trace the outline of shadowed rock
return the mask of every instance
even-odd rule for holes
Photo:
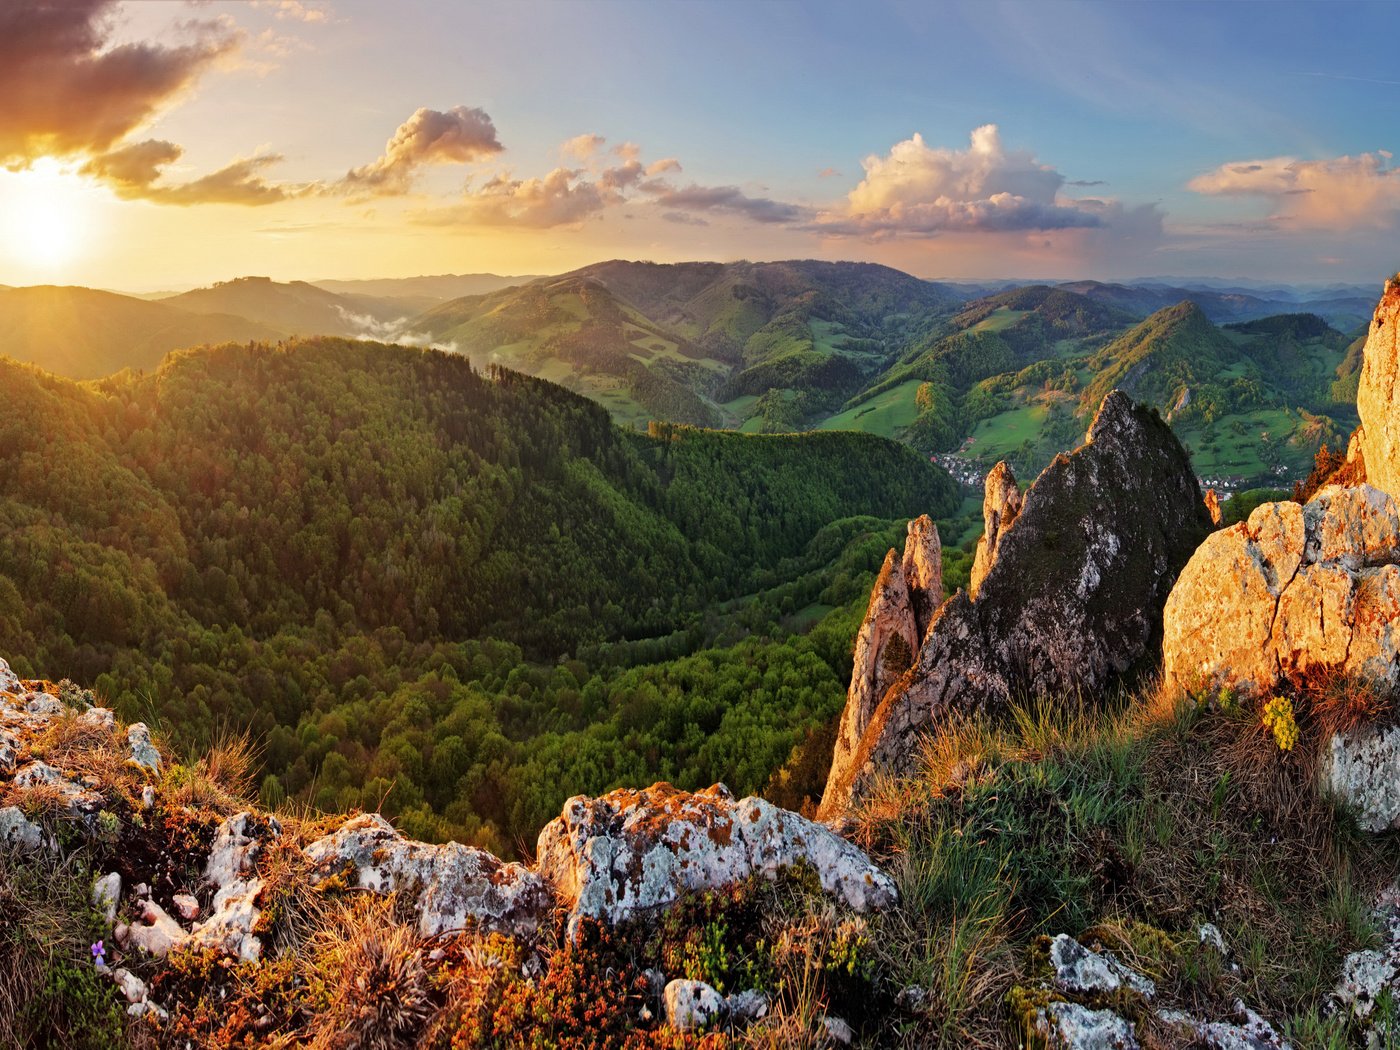
[[[913,667],[883,695],[855,752],[833,765],[821,811],[826,818],[868,795],[881,774],[904,774],[914,769],[919,735],[934,730],[951,714],[998,709],[1023,696],[1101,695],[1121,674],[1144,667],[1160,636],[1162,608],[1176,575],[1211,526],[1187,453],[1157,413],[1114,391],[1105,398],[1080,449],[1057,457],[1026,492],[1010,525],[1000,516],[993,556],[975,598],[961,591],[946,600],[931,622]],[[1004,506],[1011,487],[1002,481],[988,487],[991,501]]]

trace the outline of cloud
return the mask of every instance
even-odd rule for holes
[[[421,224],[438,225],[513,226],[541,229],[579,224],[622,198],[583,178],[580,170],[559,167],[541,178],[513,179],[505,174],[495,175],[478,190],[469,190],[458,204],[422,213],[415,220]]]
[[[826,167],[821,169],[817,173],[817,178],[824,178],[841,177],[841,172],[833,167]]]
[[[1400,170],[1390,166],[1392,155],[1387,151],[1381,151],[1314,161],[1286,157],[1226,163],[1189,181],[1188,188],[1203,195],[1256,197],[1271,203],[1270,220],[1282,226],[1319,229],[1355,229],[1400,223]]]
[[[178,160],[184,152],[180,146],[164,140],[149,140],[117,149],[90,159],[80,172],[108,183],[119,198],[185,206],[215,203],[255,206],[275,203],[305,192],[305,187],[288,188],[266,182],[259,172],[283,159],[280,155],[266,154],[238,160],[206,176],[180,184],[159,184],[166,166]]]
[[[242,36],[225,22],[191,22],[180,27],[186,41],[174,47],[151,43],[129,43],[109,47],[116,0],[41,0],[37,2],[0,4],[0,157],[0,164],[18,168],[43,155],[66,156],[105,151],[152,118],[157,111],[189,88],[211,64],[237,50]]]
[[[563,155],[582,161],[587,161],[607,142],[604,136],[591,133],[584,133],[565,141],[560,148]]]
[[[328,5],[323,3],[305,2],[298,0],[255,0],[254,7],[270,7],[275,9],[275,17],[279,20],[294,20],[309,23],[325,22],[328,17]]]
[[[419,168],[430,164],[474,162],[499,154],[503,149],[491,118],[483,109],[458,106],[444,112],[421,107],[401,125],[387,143],[383,155],[374,162],[349,171],[338,186],[348,191],[366,191],[379,195],[396,195],[408,192]]]
[[[1007,151],[1002,145],[997,125],[988,124],[973,130],[967,150],[930,147],[918,133],[894,145],[886,156],[870,155],[863,163],[865,177],[848,195],[843,207],[822,215],[817,229],[831,235],[881,236],[900,235],[931,236],[950,231],[965,232],[1046,231],[1098,226],[1104,219],[1097,209],[1058,195],[1066,179],[1051,167],[1039,163],[1028,151]]]
[[[705,186],[693,184],[678,188],[658,179],[643,185],[641,189],[660,207],[675,211],[730,214],[762,224],[794,223],[811,217],[810,208],[770,199],[748,196],[737,186]]]
[[[1065,183],[1065,185],[1077,187],[1095,187],[1108,184],[1103,180],[1070,180]]]
[[[709,221],[701,217],[678,211],[669,211],[662,213],[661,218],[665,221],[676,224],[703,227],[709,226]]]

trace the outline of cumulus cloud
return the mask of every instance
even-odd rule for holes
[[[223,22],[190,22],[181,27],[186,41],[176,46],[133,42],[109,47],[116,0],[41,0],[0,5],[0,158],[0,165],[19,167],[42,155],[68,156],[105,152],[191,86],[203,71],[238,48],[241,34]]]
[[[571,138],[562,144],[561,151],[565,156],[572,157],[580,161],[587,161],[605,144],[606,140],[604,136],[592,133],[585,133]]]
[[[294,20],[309,23],[325,22],[328,17],[328,5],[323,3],[305,2],[301,0],[255,0],[254,6],[275,8],[275,17],[279,20]]]
[[[179,159],[184,152],[178,145],[164,140],[148,140],[107,152],[89,160],[80,171],[107,183],[118,197],[128,200],[147,200],[165,204],[184,205],[219,203],[256,206],[275,203],[305,191],[303,187],[292,189],[266,182],[261,175],[262,170],[282,160],[280,155],[266,154],[238,160],[210,174],[188,182],[172,184],[160,182],[165,168]]]
[[[499,154],[503,149],[491,118],[483,109],[458,106],[444,112],[421,107],[401,125],[386,144],[383,155],[372,163],[350,170],[339,185],[348,191],[364,191],[379,195],[396,195],[408,192],[419,169],[430,164],[474,162]]]
[[[822,232],[838,235],[936,235],[947,231],[970,232],[1045,231],[1097,226],[1104,220],[1096,209],[1058,195],[1066,179],[1052,167],[1039,163],[1029,151],[1009,151],[1003,146],[997,125],[988,124],[973,130],[967,150],[930,147],[918,133],[894,145],[886,156],[871,155],[863,162],[864,178],[848,195],[843,207],[826,212],[819,225]]]
[[[1400,169],[1389,166],[1393,154],[1384,151],[1313,161],[1287,157],[1226,163],[1189,181],[1188,188],[1205,195],[1246,196],[1260,198],[1271,203],[1271,219],[1280,224],[1306,228],[1345,229],[1383,224],[1392,225],[1400,220]]]
[[[541,229],[578,224],[598,213],[619,198],[584,178],[582,171],[559,167],[540,178],[514,179],[505,174],[496,174],[477,190],[469,189],[457,205],[431,211],[419,216],[417,222],[433,225],[515,226]]]

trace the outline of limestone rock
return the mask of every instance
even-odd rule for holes
[[[108,926],[114,922],[118,905],[121,898],[122,881],[119,872],[112,872],[95,880],[91,897],[93,906],[102,913]]]
[[[127,945],[144,950],[154,956],[162,958],[174,949],[187,943],[190,935],[154,901],[141,902],[136,921],[126,927],[124,940]]]
[[[1228,687],[1251,693],[1270,691],[1282,676],[1324,667],[1394,685],[1400,682],[1400,532],[1400,517],[1388,495],[1368,485],[1324,488],[1303,508],[1293,503],[1264,504],[1246,521],[1211,535],[1192,556],[1167,601],[1164,619],[1163,667],[1165,680],[1185,688]]]
[[[1052,939],[1048,956],[1053,970],[1053,983],[1060,991],[1083,994],[1092,993],[1110,994],[1125,989],[1149,999],[1156,994],[1155,982],[1133,970],[1108,952],[1094,953],[1066,934],[1059,934]]]
[[[855,1039],[855,1032],[843,1018],[831,1016],[822,1017],[822,1025],[829,1040],[839,1046],[849,1046],[853,1044]]]
[[[37,824],[28,820],[18,806],[0,807],[0,847],[12,847],[29,852],[37,851],[43,846],[45,838],[42,828]]]
[[[975,598],[996,557],[998,543],[1003,532],[1013,524],[1021,509],[1023,497],[1011,468],[1005,461],[999,461],[988,474],[984,483],[984,502],[983,507],[984,531],[977,544],[968,590],[971,597]]]
[[[724,1013],[724,1000],[713,987],[703,981],[677,979],[669,982],[664,989],[663,998],[667,1022],[673,1028],[679,1031],[693,1031],[713,1026],[720,1021]]]
[[[0,657],[0,692],[13,694],[17,694],[22,690],[21,682],[17,675],[12,671],[8,662]]]
[[[1047,1046],[1059,1050],[1136,1050],[1140,1046],[1136,1038],[1134,1025],[1109,1010],[1096,1010],[1071,1002],[1052,1002],[1037,1012],[1034,1022],[1035,1031],[1045,1040]]]
[[[756,989],[751,989],[730,995],[725,998],[725,1016],[730,1025],[741,1028],[766,1016],[770,1009],[770,1000],[764,992]]]
[[[348,821],[330,835],[308,845],[304,852],[318,883],[350,869],[356,885],[378,893],[398,892],[412,896],[420,916],[418,929],[426,937],[473,928],[525,937],[534,934],[554,903],[549,888],[540,877],[517,863],[504,863],[487,852],[453,842],[438,846],[406,839],[378,814],[363,814]]]
[[[1212,524],[1218,526],[1222,520],[1222,510],[1219,497],[1214,488],[1207,488],[1204,494],[1204,502]]]
[[[147,985],[138,977],[125,968],[117,968],[113,973],[113,977],[128,1003],[138,1003],[146,1000],[148,993]]]
[[[1369,483],[1400,501],[1400,407],[1397,403],[1397,388],[1400,384],[1400,281],[1386,281],[1383,293],[1374,313],[1363,352],[1363,361],[1357,396],[1357,408],[1362,428],[1359,444]]]
[[[1190,1045],[1208,1047],[1214,1050],[1287,1050],[1290,1046],[1268,1021],[1237,999],[1233,1005],[1235,1017],[1230,1021],[1203,1021],[1180,1011],[1162,1011],[1157,1015],[1161,1020],[1176,1028],[1190,1041]]]
[[[870,862],[862,851],[824,826],[752,796],[736,802],[722,784],[692,794],[662,783],[643,790],[622,789],[593,800],[579,795],[566,802],[562,815],[542,829],[537,846],[538,869],[573,912],[571,922],[584,915],[613,923],[669,904],[687,890],[706,890],[740,882],[758,872],[770,876],[803,860],[814,868],[824,889],[860,912],[885,906],[897,899],[893,880]]]
[[[246,961],[257,961],[261,952],[261,942],[253,933],[261,913],[257,900],[265,882],[256,874],[255,859],[265,841],[281,836],[281,827],[274,818],[256,816],[249,812],[241,812],[225,820],[216,831],[205,871],[205,880],[216,889],[209,914],[205,921],[193,925],[193,935],[199,943],[228,952]]]
[[[928,515],[922,515],[908,523],[906,542],[901,562],[902,574],[909,591],[909,599],[915,621],[915,644],[911,649],[911,656],[936,610],[943,600],[942,560],[941,541],[936,525]]]
[[[131,761],[137,765],[159,774],[162,767],[161,757],[153,745],[148,727],[143,723],[132,723],[128,728],[127,736],[131,751]]]
[[[172,897],[172,904],[178,916],[183,920],[188,922],[197,919],[200,913],[200,908],[197,898],[189,894],[177,894]]]
[[[833,764],[841,767],[851,762],[874,712],[888,690],[912,664],[926,630],[942,601],[942,573],[941,544],[935,523],[926,515],[909,522],[903,558],[897,560],[895,550],[888,551],[856,639],[852,677],[834,748]]]
[[[1145,668],[1161,629],[1161,610],[1177,573],[1211,527],[1189,459],[1177,439],[1155,412],[1114,391],[1105,398],[1081,448],[1057,457],[1026,492],[1010,525],[999,518],[994,555],[974,598],[963,591],[943,602],[924,635],[915,665],[882,697],[854,753],[836,751],[820,814],[829,819],[870,794],[881,775],[908,773],[916,762],[918,735],[934,730],[950,715],[1006,707],[1014,696],[1100,695],[1123,673]]]
[[[1320,773],[1324,787],[1356,812],[1359,824],[1366,830],[1377,833],[1400,828],[1400,727],[1364,726],[1332,737],[1322,756]]]

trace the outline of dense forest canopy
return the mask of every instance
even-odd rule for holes
[[[618,429],[601,407],[549,383],[499,369],[483,376],[457,355],[326,338],[277,345],[232,345],[173,354],[158,371],[81,385],[0,360],[8,400],[0,429],[0,648],[23,674],[67,675],[95,685],[129,717],[146,717],[191,746],[246,726],[263,745],[265,802],[295,796],[325,807],[382,806],[419,835],[463,837],[508,850],[528,840],[568,793],[663,776],[694,785],[725,778],[741,791],[761,787],[802,741],[838,711],[855,615],[871,573],[909,515],[950,512],[958,501],[952,479],[907,448],[871,435],[823,433],[759,438],[657,424],[648,435]]]

